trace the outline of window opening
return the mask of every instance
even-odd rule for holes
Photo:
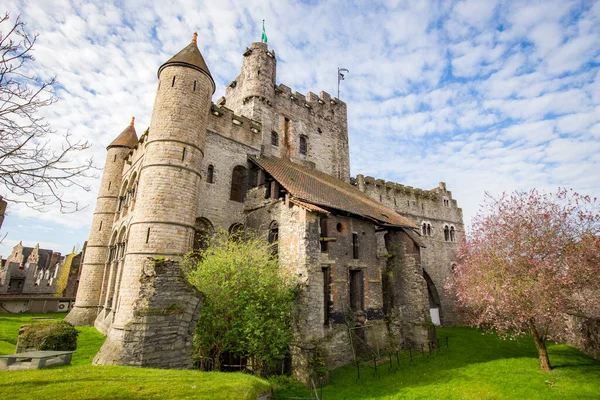
[[[450,240],[451,242],[455,242],[455,228],[452,226],[450,229]]]
[[[271,249],[274,256],[278,256],[278,225],[277,221],[272,221],[269,228],[268,242],[272,245],[272,249]]]
[[[103,221],[101,221],[100,220],[99,231],[101,231],[103,223]]]
[[[358,238],[358,234],[353,232],[352,237],[353,255],[353,259],[358,259],[359,257]]]
[[[431,236],[431,224],[427,224],[427,236]]]
[[[182,156],[181,161],[183,162],[185,159],[186,152],[186,148],[184,147],[182,150]]]
[[[305,155],[307,154],[307,141],[305,136],[300,136],[300,154]]]
[[[174,85],[176,77],[174,75],[172,82],[172,88]]]
[[[324,314],[323,316],[325,325],[328,325],[330,317],[331,307],[332,304],[331,299],[331,276],[330,269],[327,265],[322,267],[323,281],[323,304]]]
[[[232,175],[230,196],[230,200],[240,202],[244,201],[245,194],[246,172],[246,168],[242,166],[236,166],[233,170]]]
[[[327,223],[327,218],[321,218],[320,221],[320,231],[321,229],[320,238],[320,242],[321,252],[327,252],[328,250],[328,243],[327,238],[328,240]]]
[[[444,228],[444,237],[446,242],[448,242],[450,239],[450,231],[448,226],[446,225]]]
[[[150,232],[150,228],[147,229],[146,244],[150,243],[149,242]]]
[[[271,134],[271,143],[272,145],[277,147],[279,144],[279,140],[278,135],[274,130]]]
[[[208,220],[201,217],[196,219],[195,224],[193,250],[197,251],[201,249],[204,250],[208,247],[209,238],[213,231],[212,223]]]
[[[362,310],[364,306],[363,279],[363,270],[349,270],[350,275],[349,277],[350,283],[350,306],[352,311]]]
[[[207,172],[207,180],[206,178],[207,183],[214,183],[214,166],[211,164],[212,165],[208,165]]]
[[[194,81],[193,87],[193,91],[196,91],[196,83],[198,82]]]
[[[108,186],[108,190],[112,189],[111,188],[111,183],[109,180]]]

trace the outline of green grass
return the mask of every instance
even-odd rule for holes
[[[591,359],[575,349],[565,345],[548,343],[551,362],[555,368],[549,373],[540,372],[536,350],[530,337],[515,341],[501,339],[493,335],[484,335],[471,328],[442,328],[437,331],[440,337],[449,336],[450,349],[424,357],[416,354],[414,362],[401,361],[401,368],[394,373],[389,371],[387,362],[379,366],[380,377],[372,377],[373,368],[361,368],[361,381],[356,382],[356,368],[347,366],[331,372],[329,386],[323,388],[323,399],[593,399],[600,399],[600,361]],[[269,382],[250,375],[235,373],[204,373],[196,371],[166,370],[113,366],[92,366],[91,361],[105,339],[92,327],[79,328],[78,350],[74,355],[72,365],[41,370],[0,372],[0,398],[23,399],[51,398],[56,399],[132,399],[136,398],[163,399],[255,399],[256,395],[269,389]],[[63,318],[65,314],[17,315],[0,315],[0,354],[14,353],[19,326],[32,321],[32,317],[52,317]],[[291,389],[276,391],[275,396],[307,396],[307,390]]]
[[[356,383],[356,368],[351,366],[343,367],[330,372],[330,385],[323,388],[323,399],[596,399],[600,398],[600,361],[592,359],[570,346],[548,343],[550,360],[554,368],[550,373],[540,372],[536,349],[531,338],[524,338],[520,340],[503,340],[494,335],[483,335],[473,328],[440,328],[437,333],[440,337],[449,336],[449,349],[423,358],[419,353],[411,364],[408,360],[401,361],[401,368],[394,373],[389,371],[389,363],[381,364],[379,368],[380,377],[373,377],[374,368],[361,368],[361,380]],[[307,391],[289,389],[275,391],[274,396],[307,396]]]
[[[52,399],[184,399],[188,398],[201,399],[256,399],[257,395],[270,389],[270,385],[267,381],[247,374],[235,373],[203,372],[187,370],[168,370],[115,366],[91,366],[92,360],[104,341],[104,336],[91,327],[79,327],[78,347],[70,366],[55,367],[41,370],[0,372],[0,399],[8,398],[12,400],[45,398]],[[9,354],[14,353],[19,329],[21,325],[33,322],[33,317],[54,317],[58,319],[64,318],[65,314],[28,314],[12,315],[0,314],[0,354]]]

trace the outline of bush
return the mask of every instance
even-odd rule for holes
[[[78,332],[73,325],[65,321],[50,321],[31,324],[21,326],[17,346],[17,352],[36,350],[75,351],[77,347],[77,340]]]

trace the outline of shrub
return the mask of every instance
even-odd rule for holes
[[[44,350],[71,351],[77,349],[77,340],[78,332],[73,325],[65,321],[50,321],[31,324],[21,326],[17,346],[17,352],[33,350]]]

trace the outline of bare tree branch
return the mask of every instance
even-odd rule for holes
[[[86,141],[73,141],[71,134],[65,133],[60,151],[56,149],[55,133],[43,117],[39,116],[40,109],[52,105],[58,100],[54,94],[54,87],[57,83],[56,77],[45,81],[26,73],[27,65],[35,60],[31,53],[38,36],[30,36],[25,29],[25,23],[18,17],[11,24],[8,12],[0,20],[0,190],[7,192],[6,201],[24,204],[33,209],[43,211],[48,206],[58,204],[62,212],[73,212],[82,209],[78,201],[69,199],[65,193],[65,189],[78,188],[89,191],[89,187],[82,183],[82,178],[91,177],[95,168],[91,158],[82,162],[74,159],[76,154],[89,148],[90,144]]]

